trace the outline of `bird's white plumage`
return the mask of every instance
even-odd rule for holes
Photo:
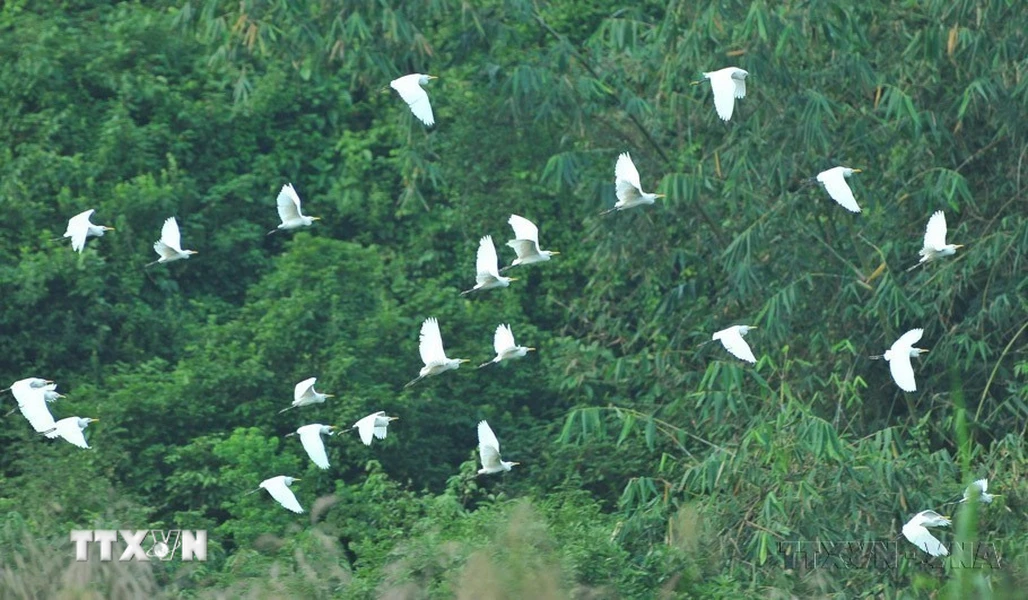
[[[902,533],[911,543],[932,556],[944,556],[949,554],[947,548],[929,532],[926,526],[947,526],[951,523],[950,519],[932,511],[927,510],[919,513],[909,520],[902,528]]]
[[[500,454],[500,446],[499,441],[486,421],[484,420],[479,422],[477,427],[479,444],[478,448],[480,456],[480,460],[483,468],[478,471],[478,474],[488,474],[497,473],[503,471],[510,471],[512,466],[519,464],[517,462],[503,461]]]
[[[439,325],[437,319],[433,318],[429,318],[424,321],[420,332],[419,347],[420,356],[423,362],[427,366],[432,366],[442,364],[448,360],[444,350]]]
[[[81,253],[84,249],[86,241],[89,236],[102,237],[105,231],[113,229],[105,226],[93,225],[89,220],[96,210],[90,209],[75,216],[70,219],[63,237],[71,238],[73,250]]]
[[[632,204],[638,199],[642,192],[640,176],[628,152],[619,155],[615,167],[615,175],[616,193],[619,203],[626,204]]]
[[[385,416],[385,411],[379,411],[364,417],[356,422],[352,427],[357,429],[362,442],[367,446],[370,446],[374,438],[385,439],[387,435],[387,428],[389,423],[396,418]]]
[[[817,181],[823,184],[830,197],[840,205],[850,211],[856,213],[861,212],[861,209],[857,203],[852,192],[845,179],[852,174],[861,170],[838,166],[819,173],[816,177]]]
[[[508,241],[506,245],[516,252],[517,257],[510,266],[536,263],[550,260],[551,256],[560,252],[540,249],[538,237],[539,233],[536,225],[524,217],[512,214],[508,220],[508,224],[512,227],[515,239]]]
[[[479,284],[485,284],[499,279],[500,277],[498,270],[498,258],[492,238],[488,235],[481,238],[477,254],[476,263],[476,279]]]
[[[154,245],[153,248],[160,258],[154,263],[164,263],[189,258],[189,256],[196,253],[194,250],[183,250],[181,247],[181,239],[179,227],[175,217],[170,217],[163,223],[161,237]]]
[[[930,218],[926,226],[924,241],[924,249],[929,249],[938,251],[946,246],[947,225],[943,211],[936,211]]]
[[[267,490],[271,496],[285,508],[295,513],[303,513],[304,511],[289,486],[298,479],[280,475],[262,481],[259,487]]]
[[[53,429],[45,433],[47,438],[53,438],[60,437],[78,447],[88,449],[89,447],[84,436],[84,430],[90,422],[97,420],[95,419],[87,419],[76,417],[69,417],[56,422]]]
[[[418,73],[414,73],[393,80],[390,85],[408,105],[412,113],[427,126],[434,126],[434,117],[431,105],[426,91],[421,86],[434,77]]]
[[[277,209],[283,228],[291,228],[301,226],[303,217],[300,198],[291,183],[286,183],[281,189],[276,199]]]
[[[513,334],[509,324],[502,324],[497,326],[494,335],[494,349],[496,353],[496,357],[490,361],[482,364],[480,368],[490,364],[500,362],[504,360],[524,357],[530,351],[535,349],[517,345]]]
[[[995,495],[987,493],[988,487],[988,479],[980,479],[975,481],[974,481],[965,489],[961,503],[966,502],[972,497],[973,489],[977,487],[979,500],[983,503],[991,503]]]
[[[306,453],[315,465],[322,469],[328,469],[330,465],[328,459],[324,442],[322,438],[322,434],[332,435],[331,427],[316,423],[299,427],[296,432]]]
[[[712,340],[719,340],[725,348],[733,355],[742,360],[752,363],[756,363],[756,359],[751,349],[743,338],[749,331],[753,327],[738,325],[724,329],[713,334]]]
[[[56,426],[53,418],[46,404],[45,391],[43,386],[48,382],[34,378],[17,381],[10,388],[17,402],[19,410],[37,433],[43,433],[51,430]],[[41,385],[33,385],[39,381]]]
[[[889,363],[891,375],[898,386],[903,390],[909,392],[916,392],[916,383],[910,357],[920,353],[920,349],[914,349],[913,344],[919,341],[923,334],[923,329],[918,328],[907,332],[894,342],[890,348],[883,356]]]
[[[315,393],[313,389],[317,379],[316,377],[311,377],[298,383],[294,387],[294,403],[301,403],[313,399]]]
[[[745,78],[749,75],[747,71],[736,67],[728,67],[712,72],[706,72],[702,74],[710,81],[717,115],[724,121],[729,121],[734,113],[735,100],[744,98],[746,94]]]

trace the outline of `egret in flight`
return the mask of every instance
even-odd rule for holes
[[[512,214],[508,221],[514,232],[514,239],[507,242],[507,246],[515,250],[517,257],[505,270],[511,267],[548,261],[551,257],[561,253],[557,251],[541,250],[538,238],[539,234],[537,226],[526,218]]]
[[[956,250],[964,245],[946,244],[947,226],[943,211],[936,211],[930,218],[926,226],[923,247],[919,252],[920,258],[919,262],[908,269],[910,271],[922,265],[939,258],[955,254]]]
[[[385,439],[387,435],[387,428],[390,422],[394,420],[398,420],[398,417],[392,417],[386,416],[384,411],[379,411],[366,416],[356,422],[351,429],[357,429],[362,442],[367,446],[371,446],[373,438]]]
[[[491,289],[501,287],[508,287],[511,281],[517,280],[517,278],[505,277],[500,275],[498,269],[498,258],[492,237],[488,235],[481,238],[477,254],[476,265],[476,285],[471,289],[464,291],[459,295],[463,296],[475,291]]]
[[[756,363],[756,359],[751,349],[743,338],[750,330],[758,328],[755,326],[737,325],[717,332],[713,334],[712,340],[720,340],[722,344],[731,354],[740,359],[752,363]]]
[[[160,257],[158,260],[147,264],[147,267],[160,263],[166,263],[188,258],[197,252],[193,250],[183,250],[181,247],[181,240],[179,227],[175,218],[170,216],[165,222],[163,226],[160,240],[154,243],[153,247],[155,251]]]
[[[977,494],[978,497],[981,502],[987,504],[992,502],[997,495],[987,493],[988,485],[988,479],[981,479],[973,482],[966,488],[960,501],[960,503],[966,502]]]
[[[615,180],[617,201],[614,207],[600,214],[603,215],[637,206],[654,204],[656,199],[665,197],[664,194],[647,193],[642,190],[640,179],[640,175],[629,154],[626,152],[619,155],[615,167]]]
[[[432,108],[426,91],[421,86],[438,77],[419,73],[415,73],[392,80],[390,85],[408,105],[412,113],[427,126],[431,126],[435,124]]]
[[[317,377],[311,377],[296,384],[294,388],[294,400],[290,406],[279,411],[280,414],[294,408],[319,403],[324,403],[327,398],[335,397],[331,394],[323,394],[314,390],[314,386],[317,380]]]
[[[478,367],[481,368],[505,360],[521,358],[525,356],[528,352],[536,350],[536,348],[520,346],[516,344],[510,325],[501,324],[496,328],[494,336],[494,349],[496,353],[496,357],[490,361],[482,364]]]
[[[479,444],[478,448],[483,469],[478,470],[478,475],[497,473],[503,471],[510,471],[512,467],[521,463],[516,462],[502,461],[500,453],[500,445],[495,435],[486,421],[485,420],[478,422],[478,434]]]
[[[862,169],[855,169],[842,166],[838,166],[822,172],[816,176],[816,180],[822,184],[831,198],[844,208],[852,212],[857,213],[861,212],[861,209],[857,203],[851,190],[846,181],[853,173],[860,173]]]
[[[20,411],[37,433],[45,433],[55,428],[56,424],[46,404],[45,387],[54,382],[35,378],[28,378],[16,382],[9,388],[15,397]]]
[[[302,227],[308,227],[312,225],[314,221],[320,220],[320,217],[316,217],[304,216],[301,211],[301,202],[299,197],[291,183],[283,185],[283,186],[277,198],[277,208],[281,223],[277,228],[268,232],[268,236],[280,230],[290,230]]]
[[[279,475],[265,480],[261,482],[258,489],[247,493],[248,494],[256,492],[261,488],[265,489],[277,502],[287,509],[295,513],[303,513],[304,511],[289,487],[294,481],[300,481],[302,479]]]
[[[884,355],[870,357],[874,359],[884,358],[889,363],[891,375],[898,386],[903,390],[909,392],[916,392],[916,382],[910,359],[928,351],[929,350],[913,347],[914,343],[918,342],[922,337],[923,329],[917,328],[907,332],[894,342]]]
[[[100,421],[96,418],[82,418],[73,416],[56,421],[54,428],[46,432],[44,432],[47,438],[53,439],[59,436],[75,446],[86,449],[90,448],[88,445],[84,436],[84,430],[92,422]]]
[[[404,387],[409,387],[426,377],[435,375],[458,368],[463,363],[470,361],[466,359],[451,359],[446,356],[443,346],[438,321],[434,318],[428,318],[423,322],[420,334],[419,353],[425,366],[420,370],[418,377],[407,383]]]
[[[941,515],[931,510],[926,510],[917,514],[902,527],[902,535],[916,546],[932,556],[944,556],[949,554],[947,548],[929,532],[926,526],[931,527],[949,526],[951,522],[950,518]]]
[[[114,231],[113,227],[92,224],[89,219],[94,213],[95,209],[90,209],[79,214],[71,218],[68,223],[66,231],[63,236],[65,238],[71,238],[73,250],[80,253],[83,251],[88,237],[102,237],[106,231]]]
[[[730,120],[734,112],[735,100],[744,98],[746,94],[746,85],[745,80],[748,75],[748,71],[735,67],[728,67],[716,71],[703,73],[703,77],[710,81],[716,110],[719,117],[726,122]],[[692,82],[695,86],[703,82],[700,81]]]
[[[287,434],[286,437],[298,435],[304,449],[314,464],[323,469],[327,469],[330,467],[322,435],[332,436],[335,426],[328,426],[316,423],[299,427],[295,432]]]

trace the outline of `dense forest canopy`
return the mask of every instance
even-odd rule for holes
[[[1028,583],[1028,448],[1028,14],[1017,0],[663,2],[456,0],[62,2],[12,0],[0,8],[0,381],[51,378],[66,397],[51,405],[54,417],[98,417],[87,429],[88,451],[36,433],[6,394],[0,440],[0,597],[215,597],[390,598],[911,597],[1015,597]],[[207,562],[76,563],[68,531],[90,529],[207,529]],[[492,235],[502,264],[509,264],[512,213],[538,224],[541,246],[561,253],[543,264],[514,268],[510,287],[469,296],[480,237]],[[798,567],[788,548],[798,541],[893,543],[898,553],[887,567]],[[437,317],[448,355],[472,360],[462,368],[403,388],[420,370],[418,330],[427,317]],[[914,393],[899,390],[878,355],[911,328],[924,328]],[[902,524],[925,508],[953,515],[953,528],[934,530],[954,554],[933,559],[899,537]],[[614,164],[629,151],[646,190],[666,195],[655,204],[600,216],[615,203]],[[719,119],[704,74],[731,65],[750,73],[730,122]],[[388,84],[416,71],[439,77],[426,85],[437,123],[425,128]],[[957,254],[916,268],[928,218],[943,210]],[[331,468],[321,471],[288,433],[309,422],[340,426],[326,442]],[[479,477],[476,424],[486,419],[515,469]],[[277,193],[292,182],[315,225],[275,235]],[[812,177],[839,164],[862,169],[847,180],[863,212],[843,210]],[[175,216],[191,260],[148,267],[163,221]],[[89,209],[112,230],[76,253],[61,235],[70,217]],[[521,360],[474,369],[493,357],[493,331],[508,322],[520,343],[538,349]],[[302,478],[291,487],[307,513],[295,515],[253,488],[275,474]],[[710,335],[731,325],[749,325],[755,366],[732,357]],[[397,416],[385,438],[365,447],[349,425],[378,409]],[[328,402],[287,411],[295,383],[315,375]],[[994,503],[957,503],[969,482],[988,477]],[[967,569],[961,544],[984,543],[988,558]]]

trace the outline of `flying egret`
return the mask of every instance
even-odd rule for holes
[[[816,180],[822,184],[831,198],[844,208],[855,213],[860,213],[861,209],[857,203],[850,188],[845,180],[854,173],[859,173],[863,170],[840,166],[832,168],[824,171],[816,175]]]
[[[902,535],[916,546],[932,556],[944,556],[949,554],[947,548],[929,532],[926,526],[938,527],[943,526],[949,526],[951,522],[950,518],[941,515],[931,510],[925,510],[912,517],[902,528]]]
[[[443,346],[438,321],[434,318],[428,318],[423,322],[420,333],[419,353],[425,365],[420,371],[418,377],[407,383],[404,387],[410,387],[425,377],[437,375],[444,372],[458,368],[463,363],[470,361],[466,359],[451,359],[446,356]]]
[[[295,496],[289,487],[294,481],[301,481],[301,479],[281,475],[264,480],[260,484],[258,489],[247,493],[253,493],[262,488],[266,489],[272,497],[285,508],[295,513],[304,513],[303,509],[300,505]]]
[[[165,222],[162,228],[161,239],[154,243],[153,247],[155,251],[160,257],[158,260],[147,264],[147,267],[160,263],[165,263],[190,258],[188,257],[198,252],[192,250],[181,250],[181,244],[180,231],[175,217],[170,217]]]
[[[427,93],[421,86],[438,77],[419,73],[415,73],[395,79],[390,83],[390,87],[397,91],[401,97],[408,105],[412,113],[427,126],[434,126],[434,117]]]
[[[335,426],[328,426],[316,423],[299,427],[295,432],[287,434],[286,437],[298,435],[302,445],[312,462],[322,469],[329,469],[329,463],[322,435],[332,436]]]
[[[504,360],[522,358],[530,351],[536,350],[535,348],[516,345],[515,340],[510,325],[501,324],[496,328],[494,336],[494,349],[496,353],[496,357],[490,361],[483,363],[478,367],[481,368]]]
[[[750,330],[758,328],[756,326],[736,325],[714,333],[711,341],[720,340],[725,349],[738,358],[751,363],[756,363],[756,359],[751,349],[743,338]]]
[[[59,436],[72,444],[81,448],[89,448],[83,433],[85,428],[92,422],[100,421],[98,418],[82,418],[74,416],[56,421],[54,428],[44,433],[46,437],[52,439]]]
[[[501,287],[508,287],[511,281],[518,279],[499,275],[497,254],[491,236],[487,235],[481,238],[477,253],[476,266],[476,285],[471,289],[464,291],[459,295],[463,296],[475,291],[491,289]]]
[[[45,386],[54,382],[35,378],[28,378],[16,382],[9,388],[15,397],[20,411],[37,433],[45,433],[55,428],[55,422],[46,405]]]
[[[317,377],[311,377],[296,384],[294,388],[294,400],[291,406],[279,411],[280,414],[294,408],[319,403],[324,403],[327,398],[335,397],[331,394],[323,394],[314,390],[314,386],[317,380]]]
[[[665,195],[644,192],[641,186],[639,173],[628,152],[619,155],[615,167],[615,175],[616,195],[618,199],[613,208],[607,210],[601,213],[601,216],[617,211],[628,209],[636,206],[654,204],[656,199],[665,197]]]
[[[716,110],[719,117],[726,122],[730,120],[734,112],[735,100],[744,98],[746,94],[746,87],[745,80],[748,75],[748,71],[735,67],[728,67],[716,71],[703,73],[703,77],[710,81]],[[702,83],[701,80],[692,82],[693,86]]]
[[[479,444],[478,448],[483,469],[478,470],[478,475],[497,473],[503,471],[510,471],[513,466],[521,464],[517,462],[502,461],[500,454],[500,445],[495,435],[486,421],[485,420],[478,422],[478,434]]]
[[[554,255],[561,254],[557,251],[540,250],[538,238],[538,229],[536,225],[524,217],[512,214],[508,221],[514,232],[515,239],[508,241],[506,245],[515,250],[517,257],[505,270],[511,267],[548,261]]]
[[[960,503],[966,502],[974,496],[976,492],[973,490],[977,490],[977,494],[980,501],[987,504],[992,502],[997,495],[987,493],[988,485],[988,479],[981,479],[973,482],[966,488],[960,501]]]
[[[291,183],[283,185],[283,186],[277,198],[277,208],[280,219],[282,222],[277,228],[268,232],[268,236],[280,230],[289,230],[311,226],[314,221],[320,220],[320,217],[303,216],[301,209],[301,202],[299,197]]]
[[[96,210],[90,209],[75,216],[70,219],[63,237],[67,238],[71,238],[73,250],[80,253],[83,251],[88,237],[102,237],[106,231],[114,231],[113,227],[92,224],[89,219]]]
[[[911,346],[920,340],[924,330],[919,328],[908,331],[893,343],[889,350],[883,355],[869,357],[873,359],[883,358],[889,362],[891,375],[898,386],[903,390],[909,392],[916,392],[916,384],[910,358],[929,351]]]
[[[363,443],[369,447],[372,443],[373,437],[380,439],[385,439],[387,435],[387,428],[390,422],[400,418],[385,416],[385,411],[379,411],[364,417],[356,422],[351,429],[357,429]]]
[[[920,261],[906,270],[910,271],[921,265],[939,258],[955,254],[957,249],[964,245],[946,244],[947,225],[944,214],[941,210],[935,212],[930,218],[926,226],[923,248],[919,251]]]

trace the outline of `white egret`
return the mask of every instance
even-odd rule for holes
[[[421,86],[438,77],[419,73],[415,73],[392,80],[390,86],[399,93],[401,97],[408,105],[412,113],[427,126],[434,126],[434,117],[427,93]]]
[[[831,198],[844,208],[855,213],[860,213],[861,209],[857,203],[851,190],[846,181],[853,173],[859,173],[863,170],[840,166],[823,171],[816,176],[816,180],[822,184]]]
[[[943,211],[936,211],[930,218],[926,226],[923,247],[919,252],[920,258],[919,262],[908,269],[910,271],[926,263],[941,257],[949,256],[955,254],[956,250],[964,245],[946,244],[947,226]]]
[[[301,202],[299,197],[291,183],[283,185],[283,186],[277,198],[277,208],[281,223],[277,228],[268,232],[268,236],[280,230],[289,230],[311,226],[314,221],[320,220],[320,217],[303,216],[301,209]]]
[[[719,117],[726,122],[730,120],[734,111],[735,100],[744,98],[746,94],[746,85],[745,80],[748,75],[748,71],[735,67],[728,67],[716,71],[703,73],[703,77],[710,81],[716,110]],[[692,83],[696,85],[701,84],[701,80]]]
[[[356,422],[350,429],[357,429],[362,442],[367,446],[371,446],[373,438],[385,439],[387,435],[387,428],[390,422],[400,418],[385,416],[385,411],[379,411],[364,417]]]
[[[983,503],[990,504],[997,495],[987,493],[988,485],[988,479],[981,479],[973,482],[966,488],[960,501],[960,503],[966,502],[970,499],[977,493],[979,500]]]
[[[483,469],[478,470],[478,475],[497,473],[503,471],[510,471],[513,466],[521,464],[517,462],[502,461],[500,454],[500,445],[495,435],[486,421],[485,420],[478,422],[478,434],[479,444],[478,448]]]
[[[295,513],[305,513],[289,486],[296,481],[301,481],[301,479],[281,475],[264,480],[260,484],[258,489],[247,493],[253,493],[259,491],[260,488],[267,490],[272,497],[280,504],[287,509]]]
[[[498,269],[498,257],[491,236],[481,237],[476,260],[476,285],[471,289],[464,291],[459,295],[463,296],[475,291],[491,289],[501,287],[508,287],[511,281],[517,280],[517,278],[505,277],[500,275]]]
[[[319,403],[324,403],[327,398],[335,397],[331,394],[323,394],[314,390],[314,386],[317,380],[315,376],[297,383],[294,387],[294,400],[291,406],[279,411],[280,414],[294,408]]]
[[[16,382],[9,388],[15,397],[20,411],[37,433],[44,433],[51,430],[55,427],[55,422],[46,404],[45,386],[54,382],[35,378],[28,378]]]
[[[327,469],[330,467],[322,435],[332,436],[335,426],[328,426],[316,423],[299,427],[295,432],[287,434],[286,437],[295,435],[299,436],[302,446],[312,461],[321,469]]]
[[[55,385],[53,381],[35,377],[30,377],[15,382],[7,388],[0,390],[0,393],[10,391],[17,397],[16,389],[24,389],[28,388],[35,389],[43,388],[50,385]]]
[[[153,247],[155,251],[160,257],[158,260],[147,264],[147,267],[160,263],[165,263],[189,258],[192,254],[198,254],[193,250],[182,250],[181,243],[180,231],[175,217],[170,217],[165,222],[163,226],[160,240],[154,243]]]
[[[90,423],[99,421],[99,418],[82,418],[75,416],[56,421],[54,428],[46,432],[44,432],[47,438],[53,439],[59,436],[75,446],[88,449],[89,447],[84,436],[84,430]]]
[[[557,251],[540,250],[538,238],[538,229],[536,225],[524,217],[512,214],[508,221],[514,232],[514,239],[507,242],[507,246],[515,250],[517,257],[508,268],[516,266],[548,261],[554,255],[561,254]]]
[[[873,359],[883,358],[889,362],[891,375],[898,386],[903,390],[909,392],[916,392],[916,382],[910,358],[929,351],[911,346],[920,340],[924,330],[919,328],[908,331],[895,341],[890,348],[883,355],[869,357]]]
[[[496,353],[496,357],[490,361],[483,363],[478,367],[481,368],[504,360],[522,358],[530,351],[536,350],[536,348],[520,346],[516,344],[510,325],[501,324],[496,328],[494,336],[494,349]]]
[[[437,375],[444,372],[458,368],[463,363],[470,361],[466,359],[451,359],[446,356],[443,346],[438,321],[434,318],[428,318],[423,322],[420,333],[419,350],[421,358],[425,365],[420,371],[418,377],[407,383],[404,387],[410,387],[425,377]]]
[[[628,152],[619,155],[615,167],[615,175],[616,195],[618,199],[613,208],[606,210],[600,214],[603,215],[642,205],[654,204],[656,199],[665,197],[664,194],[647,193],[643,191],[639,173]]]
[[[106,231],[114,231],[113,227],[92,224],[89,219],[96,210],[90,209],[75,216],[70,219],[63,237],[67,238],[71,238],[73,250],[80,253],[83,251],[88,237],[102,237]]]
[[[943,516],[931,510],[925,510],[912,517],[902,528],[902,535],[916,546],[932,556],[944,556],[949,554],[947,548],[929,532],[926,526],[937,527],[951,525],[950,517]]]
[[[751,349],[743,338],[750,330],[758,328],[755,326],[738,325],[713,333],[712,340],[720,340],[725,349],[738,358],[751,363],[756,363],[756,359]]]

